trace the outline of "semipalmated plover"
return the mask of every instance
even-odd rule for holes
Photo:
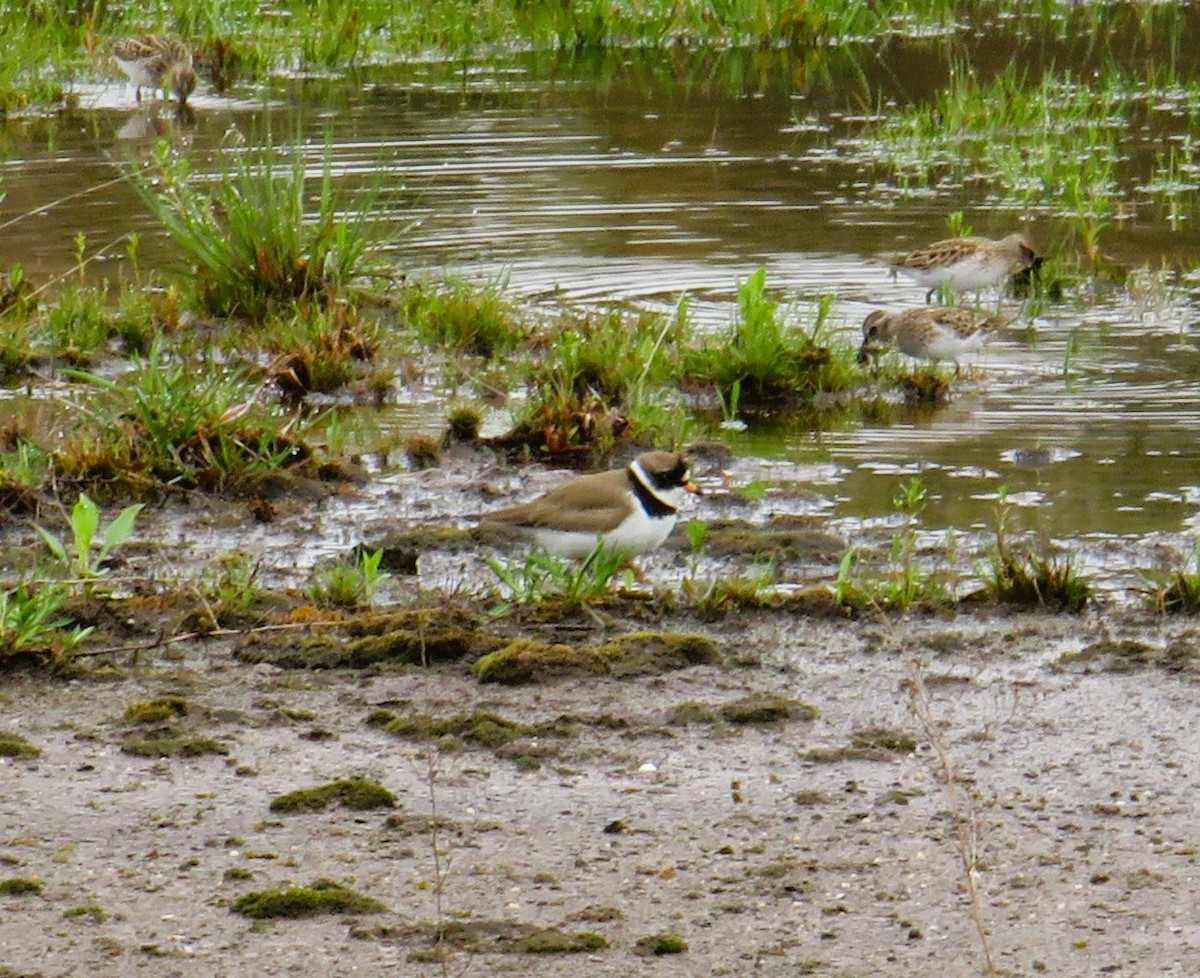
[[[897,312],[878,310],[870,313],[862,323],[863,339],[858,361],[863,362],[874,348],[894,341],[900,351],[912,357],[933,361],[947,359],[957,361],[962,355],[979,349],[995,331],[1011,322],[1011,317],[998,314],[990,314],[964,307],[919,307]]]
[[[529,502],[483,514],[481,522],[503,525],[520,531],[545,550],[563,557],[585,557],[602,541],[604,550],[632,555],[648,552],[660,546],[671,532],[686,494],[699,492],[690,479],[690,459],[678,452],[652,451],[641,454],[626,467],[575,478]]]
[[[927,303],[938,289],[948,285],[954,291],[977,291],[997,285],[1013,275],[1028,269],[1035,269],[1042,261],[1023,234],[1013,233],[999,240],[982,237],[958,237],[937,242],[927,247],[891,259],[888,263],[892,271],[906,274],[928,290],[926,297]]]
[[[179,40],[159,35],[146,35],[132,38],[115,38],[111,40],[112,51],[120,67],[135,85],[135,97],[140,103],[142,87],[161,91],[165,80],[183,105],[197,84],[191,49]]]

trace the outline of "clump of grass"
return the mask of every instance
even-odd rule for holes
[[[13,877],[0,880],[0,895],[11,895],[15,896],[40,894],[44,888],[44,883],[39,880],[19,877]]]
[[[1021,606],[1050,608],[1075,613],[1083,609],[1090,597],[1090,584],[1078,573],[1070,556],[1058,556],[1048,553],[1048,546],[1035,551],[1025,544],[1012,544],[1008,530],[1009,505],[1002,489],[998,510],[996,544],[990,558],[990,569],[983,575],[986,590],[997,601]]]
[[[1196,540],[1190,567],[1180,567],[1173,571],[1166,583],[1154,583],[1148,593],[1149,603],[1162,614],[1171,613],[1191,614],[1200,613],[1200,539]]]
[[[230,753],[228,746],[213,738],[201,736],[179,736],[164,735],[148,737],[131,737],[122,744],[121,751],[136,756],[156,758],[163,757],[175,757],[192,758],[211,754],[224,756]]]
[[[444,438],[447,444],[454,443],[473,442],[479,439],[484,417],[478,408],[471,406],[460,406],[451,410],[447,417],[447,427]]]
[[[41,748],[31,743],[22,736],[14,732],[1,732],[0,737],[0,757],[15,758],[23,757],[28,758],[41,756]]]
[[[428,435],[420,434],[415,434],[409,437],[405,445],[405,454],[410,464],[414,469],[426,469],[436,466],[441,460],[442,444],[439,440]]]
[[[339,302],[326,308],[306,303],[292,316],[275,324],[269,335],[268,344],[277,352],[267,368],[267,374],[284,393],[295,399],[315,392],[327,393],[341,389],[365,376],[378,351],[379,341],[377,328],[360,317],[351,305]]]
[[[497,559],[489,558],[486,563],[500,584],[500,602],[495,613],[501,615],[508,613],[515,605],[538,604],[551,599],[564,608],[583,607],[593,600],[608,593],[612,580],[626,565],[628,556],[618,551],[607,551],[600,542],[583,561],[573,561],[535,549],[517,558]]]
[[[401,309],[404,320],[426,343],[489,358],[509,352],[529,338],[530,328],[523,323],[514,305],[504,298],[502,280],[479,286],[461,278],[450,277],[439,283],[417,282],[405,288],[401,297]]]
[[[272,149],[239,154],[227,170],[213,179],[197,180],[186,161],[175,158],[164,140],[155,151],[155,180],[140,172],[134,181],[144,201],[183,251],[191,265],[199,306],[207,314],[262,319],[271,311],[288,308],[304,299],[324,306],[345,295],[354,281],[369,272],[369,221],[374,200],[369,196],[352,203],[335,191],[329,154],[319,182],[308,178],[309,162],[301,148],[294,148],[281,160]],[[312,183],[317,182],[315,211],[308,210]]]
[[[75,376],[100,391],[95,410],[102,421],[98,427],[83,426],[73,431],[52,458],[58,474],[70,481],[106,486],[117,483],[136,495],[178,489],[195,489],[217,493],[243,489],[264,472],[293,469],[312,462],[313,454],[309,446],[284,432],[292,422],[275,408],[259,403],[260,388],[250,385],[240,374],[215,367],[198,372],[194,364],[166,356],[161,337],[157,337],[148,356],[133,371],[116,378],[81,373]]]
[[[617,438],[627,433],[636,439],[654,436],[656,416],[649,406],[661,407],[664,397],[660,384],[672,374],[675,348],[686,337],[688,328],[685,305],[674,318],[647,312],[632,316],[617,309],[589,317],[569,317],[554,329],[548,342],[554,354],[532,368],[527,381],[529,396],[512,432],[502,441],[552,454],[576,450],[590,451],[595,458],[605,458]],[[635,417],[641,424],[635,429],[630,424]]]
[[[50,582],[23,583],[0,592],[0,667],[21,660],[32,660],[56,663],[66,657],[92,632],[93,628],[77,626],[69,616],[63,613],[69,594],[66,586]]]
[[[260,557],[253,557],[248,553],[237,551],[219,556],[204,571],[201,577],[200,588],[205,597],[213,599],[218,603],[220,611],[238,613],[247,611],[259,601],[264,592],[257,580]]]
[[[128,723],[134,724],[155,725],[188,716],[190,705],[186,698],[179,696],[166,696],[138,702],[127,707],[124,714],[124,720]]]
[[[90,362],[95,354],[106,345],[115,332],[115,319],[109,308],[106,287],[82,287],[71,284],[63,288],[54,302],[46,306],[41,334],[43,341],[48,341],[51,355],[72,365],[84,365]]]
[[[890,543],[888,570],[882,573],[865,573],[858,568],[862,550],[856,547],[849,549],[842,557],[834,587],[835,601],[858,612],[870,608],[905,611],[916,605],[935,608],[950,605],[952,598],[943,580],[935,570],[923,568],[918,560],[918,534],[921,513],[925,506],[926,490],[919,478],[915,477],[899,486],[891,503],[901,522]]]
[[[109,915],[99,904],[85,904],[71,907],[64,910],[62,916],[67,919],[87,918],[92,923],[103,923],[108,920]]]
[[[814,706],[793,698],[775,693],[758,692],[724,704],[720,708],[720,715],[730,724],[768,724],[794,719],[809,721],[814,720],[819,714],[819,710]]]
[[[546,643],[535,639],[519,639],[481,656],[470,669],[479,682],[512,685],[550,681],[566,677],[593,676],[609,676],[625,678],[654,675],[698,665],[716,665],[724,661],[720,647],[710,639],[698,634],[648,631],[628,633],[596,647]]]
[[[49,454],[37,444],[30,424],[19,419],[15,419],[0,425],[0,509],[16,514],[36,511],[38,507],[35,492],[43,486],[49,473]]]
[[[336,608],[351,608],[369,606],[374,603],[378,590],[391,575],[380,568],[385,550],[368,551],[362,548],[351,560],[337,559],[314,568],[309,589],[310,595],[318,605]]]
[[[738,285],[738,314],[730,329],[715,340],[684,353],[682,369],[685,380],[695,385],[713,385],[723,405],[729,405],[734,398],[745,407],[760,410],[781,405],[804,406],[813,404],[821,395],[851,389],[862,377],[851,345],[834,342],[828,320],[833,297],[824,297],[817,305],[806,328],[787,324],[777,302],[767,294],[765,269],[760,269]]]
[[[634,943],[633,953],[640,956],[658,956],[680,954],[685,952],[689,948],[686,942],[679,934],[672,932],[665,932],[640,938]]]
[[[291,919],[332,914],[369,914],[387,912],[387,907],[381,902],[328,879],[318,879],[309,886],[295,886],[257,891],[243,895],[231,905],[233,912],[255,919],[287,918]]]
[[[560,721],[529,724],[510,719],[488,710],[477,710],[471,713],[438,718],[428,714],[416,714],[400,717],[375,714],[367,721],[393,736],[407,739],[438,740],[445,749],[453,749],[468,745],[500,750],[515,741],[527,738],[560,738],[570,735],[569,727]]]
[[[756,561],[745,574],[716,576],[703,579],[692,573],[682,581],[681,590],[690,607],[700,614],[708,616],[722,616],[739,611],[769,607],[773,603],[779,578],[778,565],[774,559]]]

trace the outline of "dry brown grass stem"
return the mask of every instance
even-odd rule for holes
[[[910,665],[907,687],[909,706],[936,754],[938,771],[953,819],[956,839],[956,847],[969,900],[970,914],[976,930],[984,961],[984,974],[990,977],[1000,974],[995,962],[985,913],[984,898],[979,885],[977,871],[977,821],[969,795],[960,782],[949,754],[941,728],[934,714],[923,678],[924,662],[915,658]]]
[[[71,658],[95,657],[101,655],[148,651],[178,643],[194,640],[248,635],[276,631],[325,627],[341,627],[347,623],[341,619],[280,623],[237,629],[231,628],[217,628],[206,630],[200,630],[170,635],[161,634],[151,641],[91,650],[77,651],[71,653]]]

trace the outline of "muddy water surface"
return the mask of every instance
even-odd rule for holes
[[[700,328],[717,329],[732,320],[737,282],[760,266],[799,322],[818,296],[835,295],[834,321],[852,343],[867,311],[921,304],[924,290],[891,277],[870,259],[946,237],[946,214],[961,209],[976,232],[998,236],[1021,225],[1045,250],[1067,247],[1063,221],[1033,205],[1027,215],[996,209],[985,187],[965,180],[916,190],[890,183],[886,165],[864,162],[860,136],[879,113],[928,97],[945,79],[960,44],[982,74],[1001,69],[1014,50],[1031,71],[1060,57],[1095,60],[1094,45],[1025,38],[1018,31],[947,43],[937,39],[823,50],[803,57],[776,52],[627,52],[580,59],[529,54],[473,66],[427,63],[377,69],[333,80],[281,80],[268,91],[200,92],[192,119],[132,109],[131,93],[119,85],[80,89],[81,108],[66,118],[9,125],[4,215],[30,214],[4,231],[0,262],[21,261],[32,276],[45,277],[71,265],[73,235],[84,232],[93,248],[140,230],[147,263],[168,262],[171,251],[128,186],[114,182],[113,160],[148,153],[154,137],[165,133],[203,170],[245,145],[301,139],[310,146],[316,171],[327,141],[342,186],[381,188],[379,229],[386,255],[405,270],[448,269],[479,279],[505,278],[511,294],[544,306],[628,304],[669,309],[685,294]],[[1174,110],[1154,114],[1155,126],[1129,133],[1117,189],[1130,220],[1114,221],[1101,237],[1105,250],[1132,276],[1126,285],[1086,286],[1037,309],[1007,302],[1019,318],[956,383],[953,403],[935,410],[894,407],[875,420],[753,417],[739,434],[698,418],[692,434],[726,441],[736,454],[821,472],[817,490],[848,529],[887,515],[898,483],[919,473],[930,491],[922,522],[931,530],[990,528],[1001,486],[1025,512],[1026,522],[1063,537],[1164,541],[1183,553],[1200,524],[1200,348],[1195,311],[1200,240],[1192,219],[1174,223],[1138,190],[1153,152],[1185,135],[1191,112],[1185,92]],[[438,430],[443,414],[436,398],[413,403],[402,393],[392,425]],[[1113,57],[1139,58],[1136,36]]]

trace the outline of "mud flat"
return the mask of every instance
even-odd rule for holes
[[[0,806],[0,951],[4,975],[212,974],[507,973],[526,975],[985,975],[981,919],[998,974],[1193,976],[1199,950],[1195,760],[1200,748],[1193,707],[1200,631],[1193,622],[1125,611],[1052,616],[991,611],[941,617],[852,620],[756,611],[713,624],[681,616],[612,618],[609,629],[524,626],[522,641],[587,650],[588,675],[561,668],[481,683],[470,666],[488,653],[464,641],[460,655],[422,667],[384,658],[362,667],[298,668],[277,663],[312,643],[311,632],[196,640],[142,653],[70,680],[13,674],[3,688],[3,731],[41,751],[6,750]],[[373,631],[359,625],[325,636],[326,647],[343,650]],[[618,635],[633,635],[645,657],[596,652]],[[661,637],[684,635],[694,643],[690,658]],[[974,867],[975,914],[965,864]],[[289,793],[336,785],[316,797]]]

